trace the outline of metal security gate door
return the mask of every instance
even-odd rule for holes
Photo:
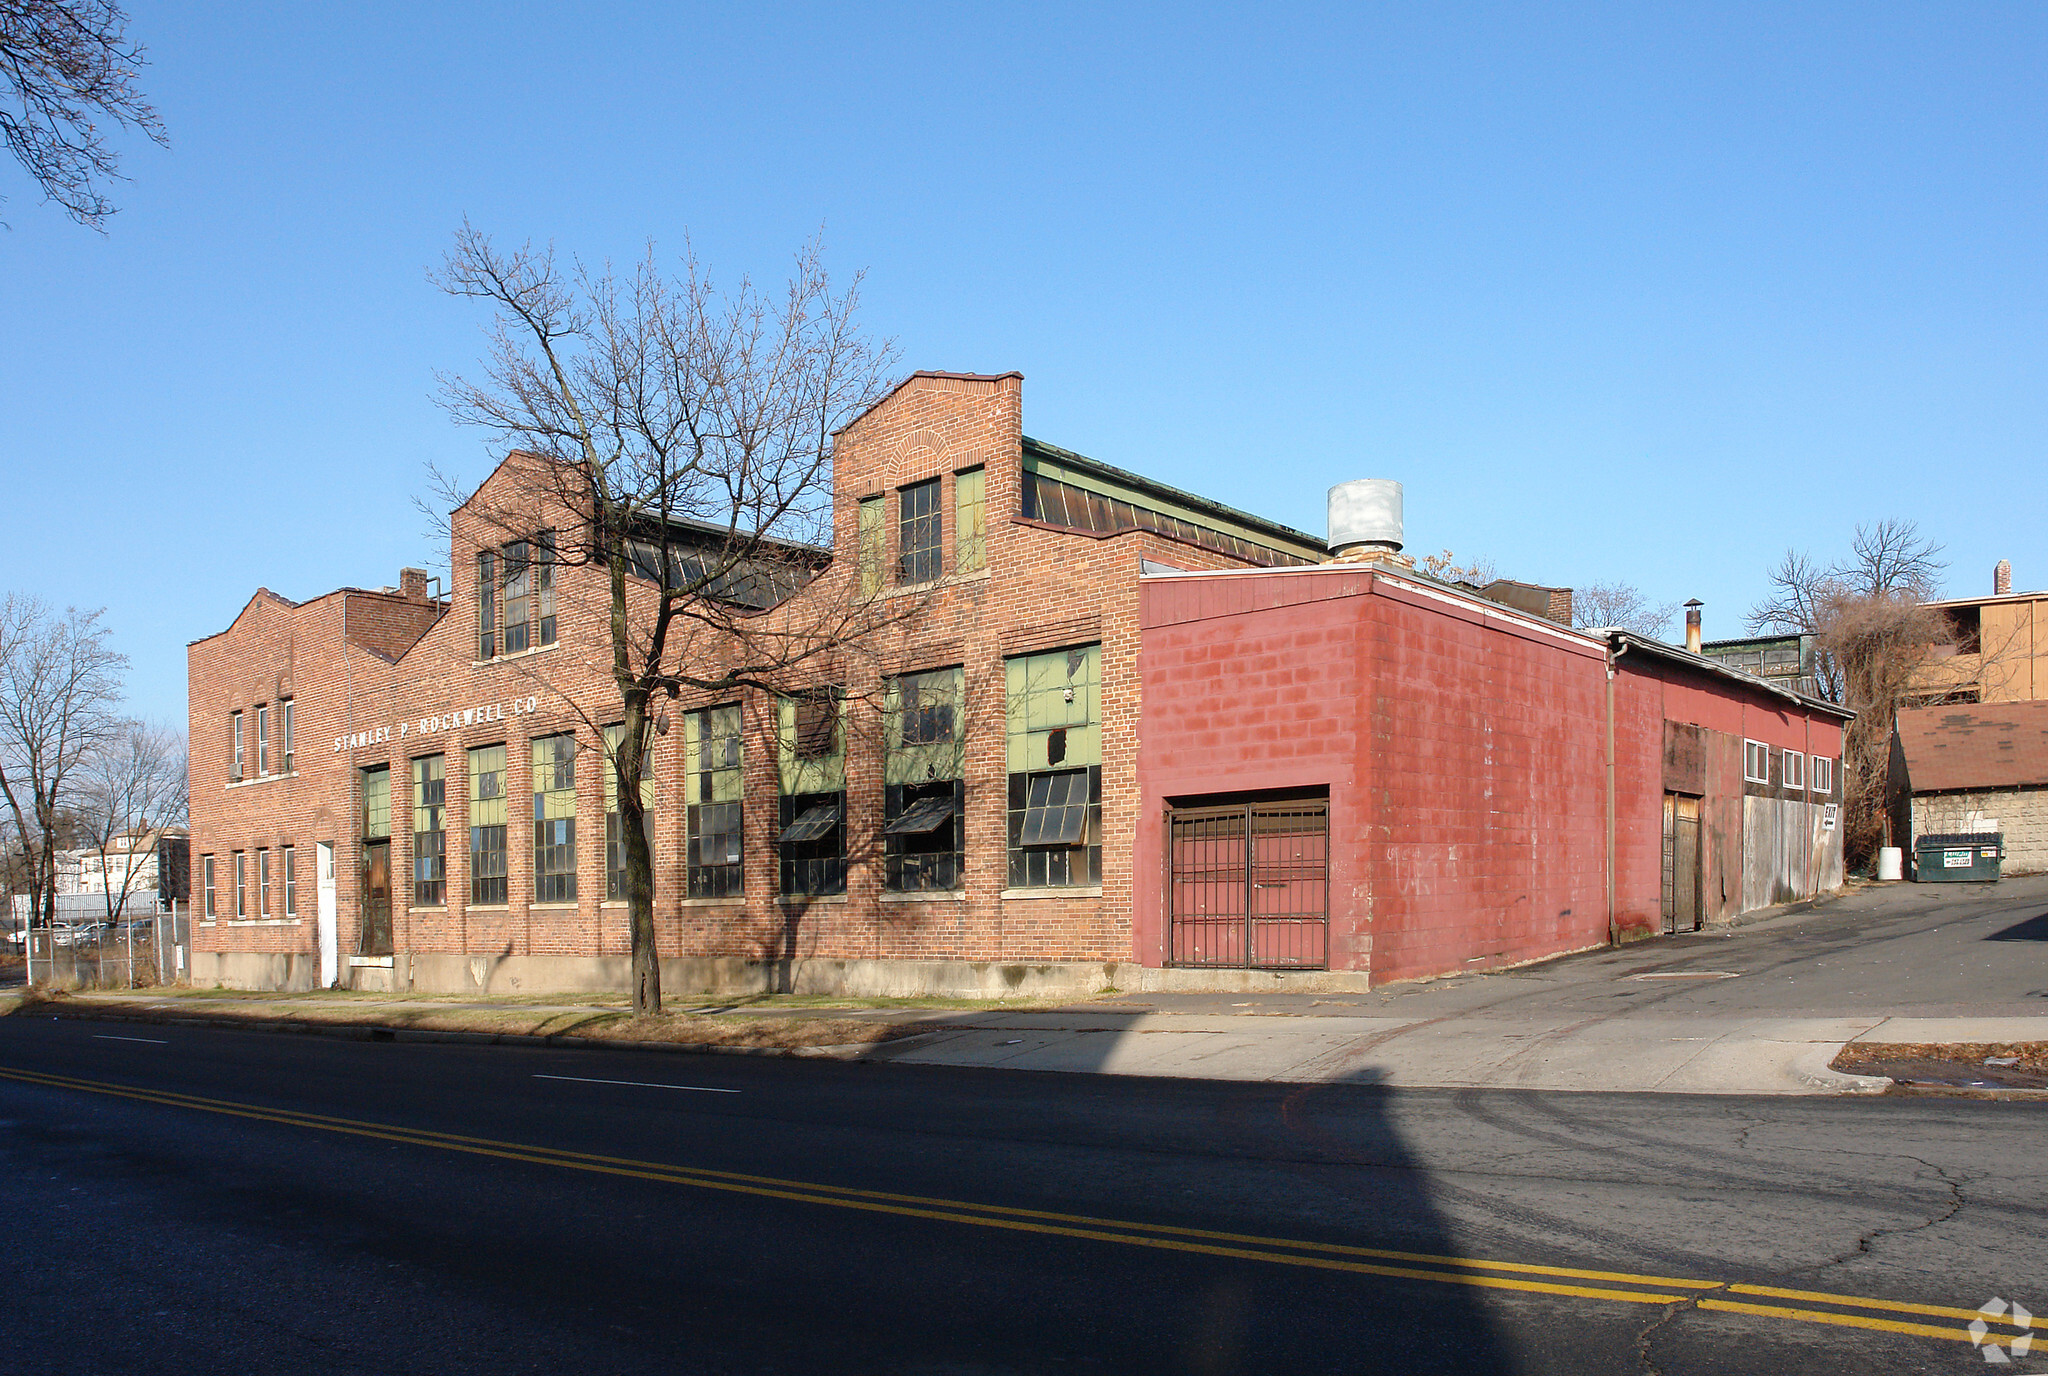
[[[1700,930],[1700,898],[1701,876],[1699,833],[1700,799],[1687,795],[1667,793],[1664,798],[1662,885],[1662,909],[1666,934]]]
[[[1328,803],[1317,801],[1174,809],[1168,817],[1170,875],[1169,965],[1271,969],[1321,969],[1327,967],[1328,887]]]

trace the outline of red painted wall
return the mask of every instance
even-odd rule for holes
[[[1140,594],[1139,822],[1134,840],[1134,959],[1162,965],[1168,945],[1163,822],[1170,802],[1217,795],[1327,787],[1330,804],[1330,968],[1369,971],[1376,982],[1516,963],[1604,942],[1608,937],[1606,808],[1607,656],[1602,641],[1358,565],[1320,568],[1145,579]],[[1666,718],[1821,754],[1839,755],[1839,725],[1808,718],[1765,691],[1646,657],[1622,656],[1615,681],[1616,917],[1626,930],[1661,930],[1662,749]],[[1741,784],[1738,744],[1732,791],[1738,847]],[[1726,771],[1710,764],[1710,795],[1723,794]]]

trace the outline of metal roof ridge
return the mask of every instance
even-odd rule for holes
[[[1208,510],[1237,521],[1268,530],[1322,550],[1328,547],[1322,538],[1272,520],[1230,506],[1224,503],[1039,439],[1025,435],[1020,437],[1023,446],[1044,451],[1062,461],[1097,470],[1106,478],[1150,489],[1170,499]]]

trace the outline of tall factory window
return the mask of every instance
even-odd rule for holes
[[[607,899],[620,902],[627,898],[627,858],[615,763],[623,744],[625,727],[621,723],[604,727],[605,754],[602,762],[605,798]],[[640,763],[640,794],[643,810],[643,829],[652,852],[654,792],[653,758],[651,747],[642,751]]]
[[[955,474],[956,572],[963,574],[977,571],[985,566],[987,530],[986,513],[985,470],[980,467]]]
[[[537,594],[537,614],[536,643],[541,646],[552,645],[556,640],[556,622],[554,576],[556,561],[555,531],[542,529],[536,537],[535,577]]]
[[[506,748],[503,744],[469,749],[470,902],[474,904],[501,905],[507,903],[507,857]]]
[[[496,609],[497,591],[496,554],[490,550],[483,550],[477,556],[477,590],[478,624],[477,659],[492,660],[497,654],[497,630]]]
[[[778,700],[779,750],[779,833],[780,893],[807,896],[844,893],[846,868],[844,699],[838,687],[822,687]]]
[[[686,713],[686,801],[688,893],[690,897],[731,897],[743,893],[743,787],[742,710],[737,704]]]
[[[271,860],[269,848],[259,848],[256,853],[257,861],[256,865],[258,890],[257,917],[268,918],[271,914]]]
[[[575,739],[572,732],[533,740],[534,862],[535,903],[567,903],[576,901],[576,844]]]
[[[413,840],[414,904],[423,907],[438,907],[446,904],[445,765],[444,756],[438,754],[413,760]]]
[[[942,529],[939,480],[933,479],[901,489],[899,493],[899,581],[905,584],[920,584],[937,579],[941,575]]]
[[[241,781],[244,777],[244,738],[243,715],[242,711],[236,711],[231,714],[231,781]]]
[[[964,693],[964,670],[958,667],[898,676],[888,680],[885,705],[885,888],[897,891],[951,890],[961,886],[963,853],[964,755],[960,720]]]
[[[882,579],[884,532],[884,501],[880,496],[861,500],[858,511],[858,569],[860,590],[863,596],[871,596],[880,590]]]
[[[256,709],[257,772],[259,777],[267,776],[270,772],[270,710],[268,704],[259,704]]]
[[[215,920],[217,916],[217,900],[215,858],[212,854],[202,855],[203,907],[203,917],[208,920]]]
[[[284,914],[288,919],[297,915],[296,898],[295,847],[287,845],[282,848]]]
[[[286,698],[279,703],[281,738],[281,771],[288,774],[294,771],[294,703],[292,699]]]
[[[246,854],[236,850],[233,854],[233,870],[234,890],[233,903],[235,920],[244,920],[247,915],[247,873]]]
[[[386,839],[391,835],[390,820],[390,772],[387,765],[361,770],[362,800],[362,838],[366,840]]]
[[[1008,886],[1015,888],[1092,886],[1101,883],[1100,646],[1090,645],[1008,659],[1006,669]]]
[[[533,568],[528,544],[522,540],[505,545],[504,553],[503,636],[505,654],[512,655],[529,648],[532,601]]]

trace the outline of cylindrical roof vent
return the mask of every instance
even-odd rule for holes
[[[1328,547],[1334,555],[1350,549],[1382,549],[1392,554],[1400,551],[1403,544],[1403,487],[1397,480],[1367,479],[1338,484],[1328,490]]]

